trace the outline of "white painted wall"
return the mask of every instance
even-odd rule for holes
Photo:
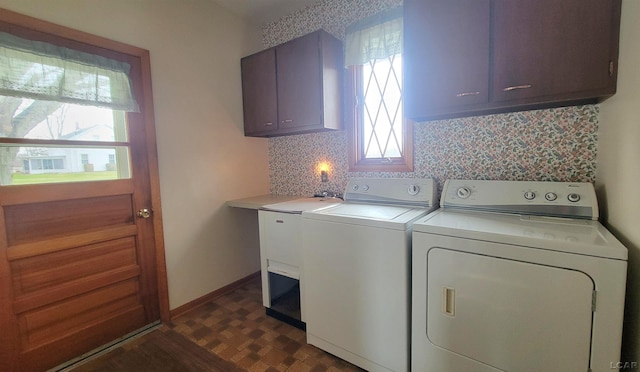
[[[623,342],[623,360],[640,363],[640,194],[637,189],[640,182],[640,44],[637,39],[640,34],[640,0],[623,0],[622,11],[618,87],[616,95],[601,104],[599,124],[597,179],[596,185],[605,223],[629,249],[629,266]]]
[[[0,0],[0,7],[150,50],[159,159],[170,304],[172,309],[259,270],[259,248],[256,211],[235,210],[224,206],[226,200],[269,193],[267,139],[245,138],[243,132],[240,66],[240,58],[261,49],[260,29],[251,27],[235,16],[208,0]]]

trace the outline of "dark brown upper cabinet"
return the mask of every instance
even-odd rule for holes
[[[324,31],[320,30],[241,59],[241,63],[245,136],[269,137],[341,129],[342,113],[342,75],[343,69],[342,42]]]
[[[278,126],[277,100],[276,65],[276,56],[274,48],[263,51],[241,59],[243,101],[244,123],[245,135],[266,135],[277,132]]]
[[[404,69],[404,91],[405,117],[416,118],[431,113],[462,106],[487,104],[489,100],[489,71],[490,49],[490,0],[447,0],[431,1],[405,0],[404,22],[405,26],[405,44],[403,53]]]
[[[415,120],[428,120],[602,102],[616,92],[619,31],[621,0],[405,0],[405,37],[404,54],[405,116]]]

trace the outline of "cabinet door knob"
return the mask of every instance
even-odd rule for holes
[[[271,122],[268,122],[264,123],[264,126],[271,126],[274,124]]]
[[[285,123],[291,123],[294,121],[291,119],[287,119],[282,121],[283,125]]]
[[[481,93],[478,91],[474,92],[465,92],[456,94],[456,97],[462,97],[475,95],[479,95]]]
[[[520,85],[507,87],[502,90],[505,92],[522,89],[527,89],[532,87],[532,85],[530,84],[526,84],[524,85]]]

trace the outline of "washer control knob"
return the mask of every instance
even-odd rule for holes
[[[580,201],[581,198],[579,194],[575,193],[572,193],[568,194],[567,199],[571,202],[575,202],[573,203]]]
[[[471,195],[471,191],[469,187],[464,186],[457,189],[457,196],[462,199],[466,199],[467,198]]]
[[[362,187],[362,191],[366,191],[365,192],[369,190],[370,187],[367,185],[363,185]]]
[[[354,191],[357,191],[359,189],[359,185],[358,184],[354,184],[352,187],[353,192]]]
[[[528,200],[532,200],[535,199],[536,195],[535,192],[531,191],[526,191],[524,194],[524,198]]]
[[[549,201],[555,201],[557,198],[557,194],[553,192],[547,192],[545,195],[545,199]]]
[[[408,187],[408,194],[414,196],[412,195],[416,195],[419,193],[420,189],[418,185],[413,185],[413,184]]]

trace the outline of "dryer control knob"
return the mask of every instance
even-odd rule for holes
[[[536,195],[535,192],[531,191],[528,191],[524,193],[524,198],[528,200],[532,200],[535,199]]]
[[[555,201],[557,198],[557,194],[553,192],[549,192],[545,194],[545,199],[549,201]]]
[[[365,192],[369,190],[370,187],[367,185],[363,185],[362,187],[362,191],[366,191]]]
[[[419,193],[420,189],[418,185],[413,185],[413,184],[408,187],[408,193],[411,195],[417,195]]]
[[[471,195],[471,189],[465,186],[466,187],[461,187],[457,189],[457,196],[462,199],[466,199],[467,198]]]
[[[575,193],[570,193],[567,198],[570,202],[576,202],[580,201],[581,198],[579,194]]]
[[[352,186],[352,190],[355,191],[357,191],[359,189],[359,185],[355,184]]]

